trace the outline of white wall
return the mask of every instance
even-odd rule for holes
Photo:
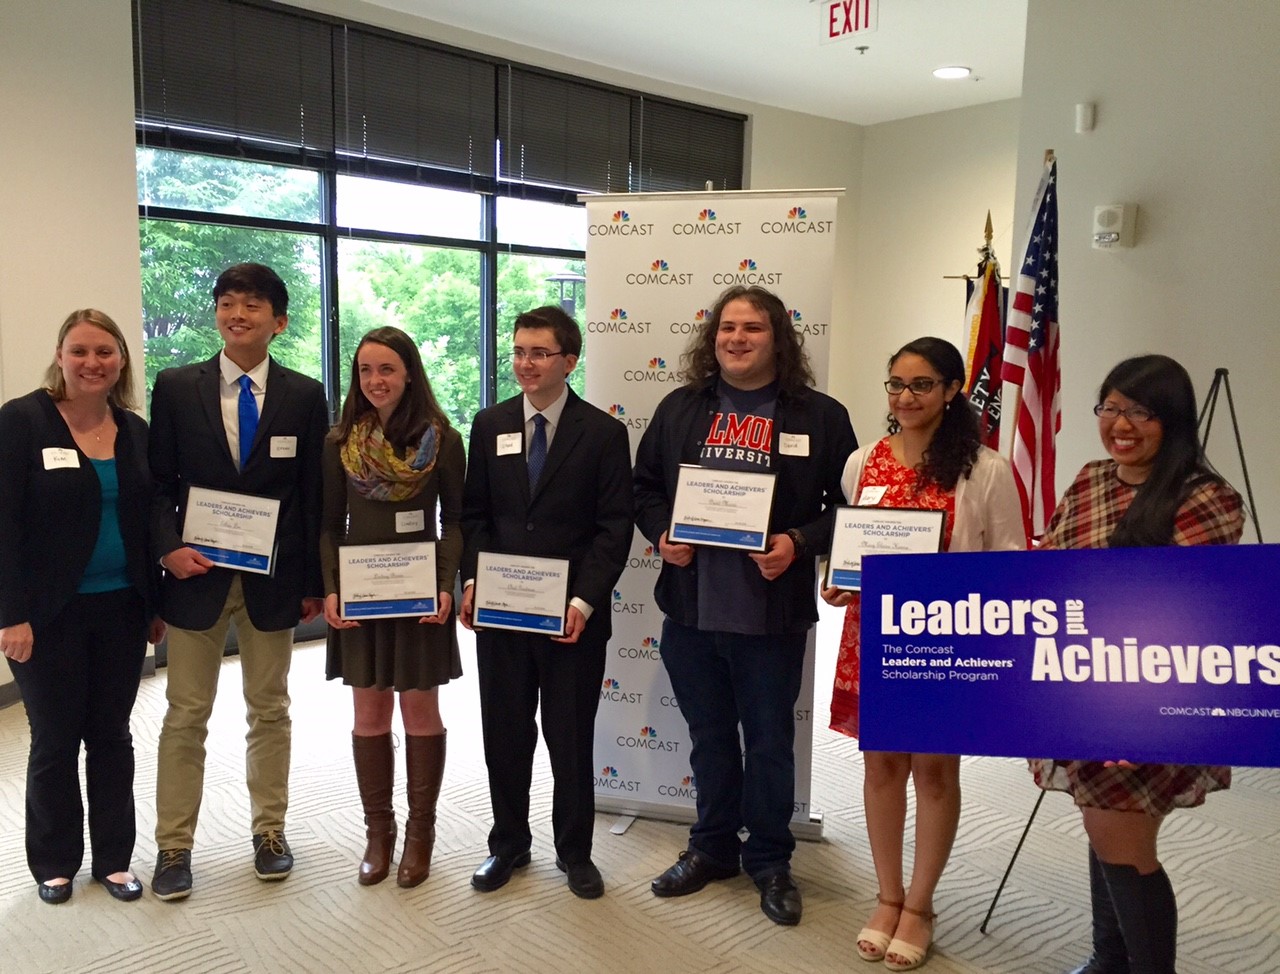
[[[943,276],[975,272],[987,211],[991,212],[994,231],[993,243],[1003,270],[1008,268],[1011,245],[1018,119],[1018,102],[1008,101],[869,126],[864,131],[861,183],[857,195],[854,259],[844,266],[855,292],[850,325],[833,343],[830,390],[848,405],[860,442],[872,442],[884,433],[888,402],[881,386],[888,357],[906,342],[924,335],[937,335],[960,346],[963,340],[964,282]]]
[[[1280,87],[1280,5],[1266,0],[1206,4],[1189,0],[1164,0],[1159,5],[1091,0],[1031,0],[1028,13],[1024,87],[1018,146],[1017,214],[1025,221],[1045,148],[1054,148],[1059,162],[1059,255],[1064,413],[1058,488],[1064,488],[1082,463],[1102,454],[1090,409],[1105,373],[1124,356],[1149,352],[1170,354],[1189,368],[1202,401],[1216,367],[1228,368],[1261,523],[1273,541],[1280,537],[1280,459],[1271,443],[1280,413],[1276,391],[1280,328],[1280,193],[1280,116],[1274,103]],[[1139,203],[1136,246],[1132,250],[1094,251],[1089,241],[1093,206],[1119,201]],[[1209,457],[1238,488],[1244,488],[1223,396],[1210,440]],[[1074,134],[1074,103],[1097,102],[1096,131]]]
[[[121,325],[134,351],[141,352],[141,304],[134,152],[130,6],[127,0],[61,0],[57,3],[6,3],[0,38],[0,166],[0,390],[0,399],[12,398],[37,386],[52,356],[58,326],[72,309],[89,306],[103,309]]]

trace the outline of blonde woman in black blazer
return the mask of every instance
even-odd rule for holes
[[[146,423],[131,411],[133,394],[127,344],[117,325],[99,310],[75,310],[63,323],[44,387],[0,406],[0,645],[22,694],[31,729],[26,798],[26,851],[42,902],[66,903],[83,858],[83,812],[78,773],[79,744],[85,744],[92,874],[118,900],[137,900],[143,889],[129,869],[136,835],[133,795],[134,758],[129,723],[148,639],[163,639],[163,623],[154,618],[157,572],[147,550],[150,497]]]

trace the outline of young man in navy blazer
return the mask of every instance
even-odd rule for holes
[[[149,454],[156,489],[151,542],[164,571],[160,613],[169,625],[167,708],[159,741],[156,802],[158,859],[151,889],[162,901],[186,898],[192,889],[191,854],[202,795],[207,725],[213,706],[228,625],[236,623],[247,715],[246,776],[251,808],[255,874],[262,880],[285,879],[294,861],[284,834],[291,740],[287,678],[291,659],[293,626],[321,614],[323,593],[318,554],[321,482],[320,455],[329,417],[323,388],[318,381],[281,366],[268,356],[269,343],[288,326],[288,293],[283,281],[267,266],[245,262],[223,271],[214,286],[215,320],[225,346],[212,360],[160,372],[153,389]],[[273,571],[269,576],[219,567],[181,539],[189,490],[195,486],[280,500]]]
[[[476,641],[484,743],[494,819],[487,858],[471,878],[472,887],[485,893],[506,885],[514,869],[530,863],[529,793],[538,728],[534,718],[541,699],[542,729],[554,775],[552,817],[557,867],[566,872],[569,889],[581,898],[602,896],[603,880],[591,857],[594,824],[593,761],[594,724],[611,628],[609,598],[626,562],[633,531],[630,449],[624,425],[576,396],[565,381],[577,364],[582,342],[577,322],[558,307],[548,306],[521,314],[515,321],[513,366],[522,394],[480,412],[473,421],[463,506],[464,550],[461,576],[466,580],[459,614],[465,626],[472,628],[477,557],[479,551],[569,560],[569,584],[563,637],[493,629],[477,629]]]

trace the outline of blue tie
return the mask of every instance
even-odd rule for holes
[[[252,448],[257,429],[259,418],[257,403],[252,391],[250,377],[246,374],[239,378],[240,390],[238,399],[239,442],[240,468],[242,472],[247,464]]]
[[[535,429],[531,440],[527,461],[530,487],[531,492],[535,489],[545,464],[547,454],[546,419],[542,413],[535,413],[533,420]]]

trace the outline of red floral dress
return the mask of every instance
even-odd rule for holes
[[[868,453],[851,501],[855,504],[865,487],[884,486],[886,490],[875,506],[947,511],[943,550],[949,549],[955,513],[955,492],[945,490],[933,483],[917,489],[918,473],[904,466],[894,456],[887,437],[879,441]],[[831,705],[831,729],[851,737],[857,737],[859,730],[860,632],[861,606],[859,593],[853,593],[853,600],[847,607],[837,663]]]

